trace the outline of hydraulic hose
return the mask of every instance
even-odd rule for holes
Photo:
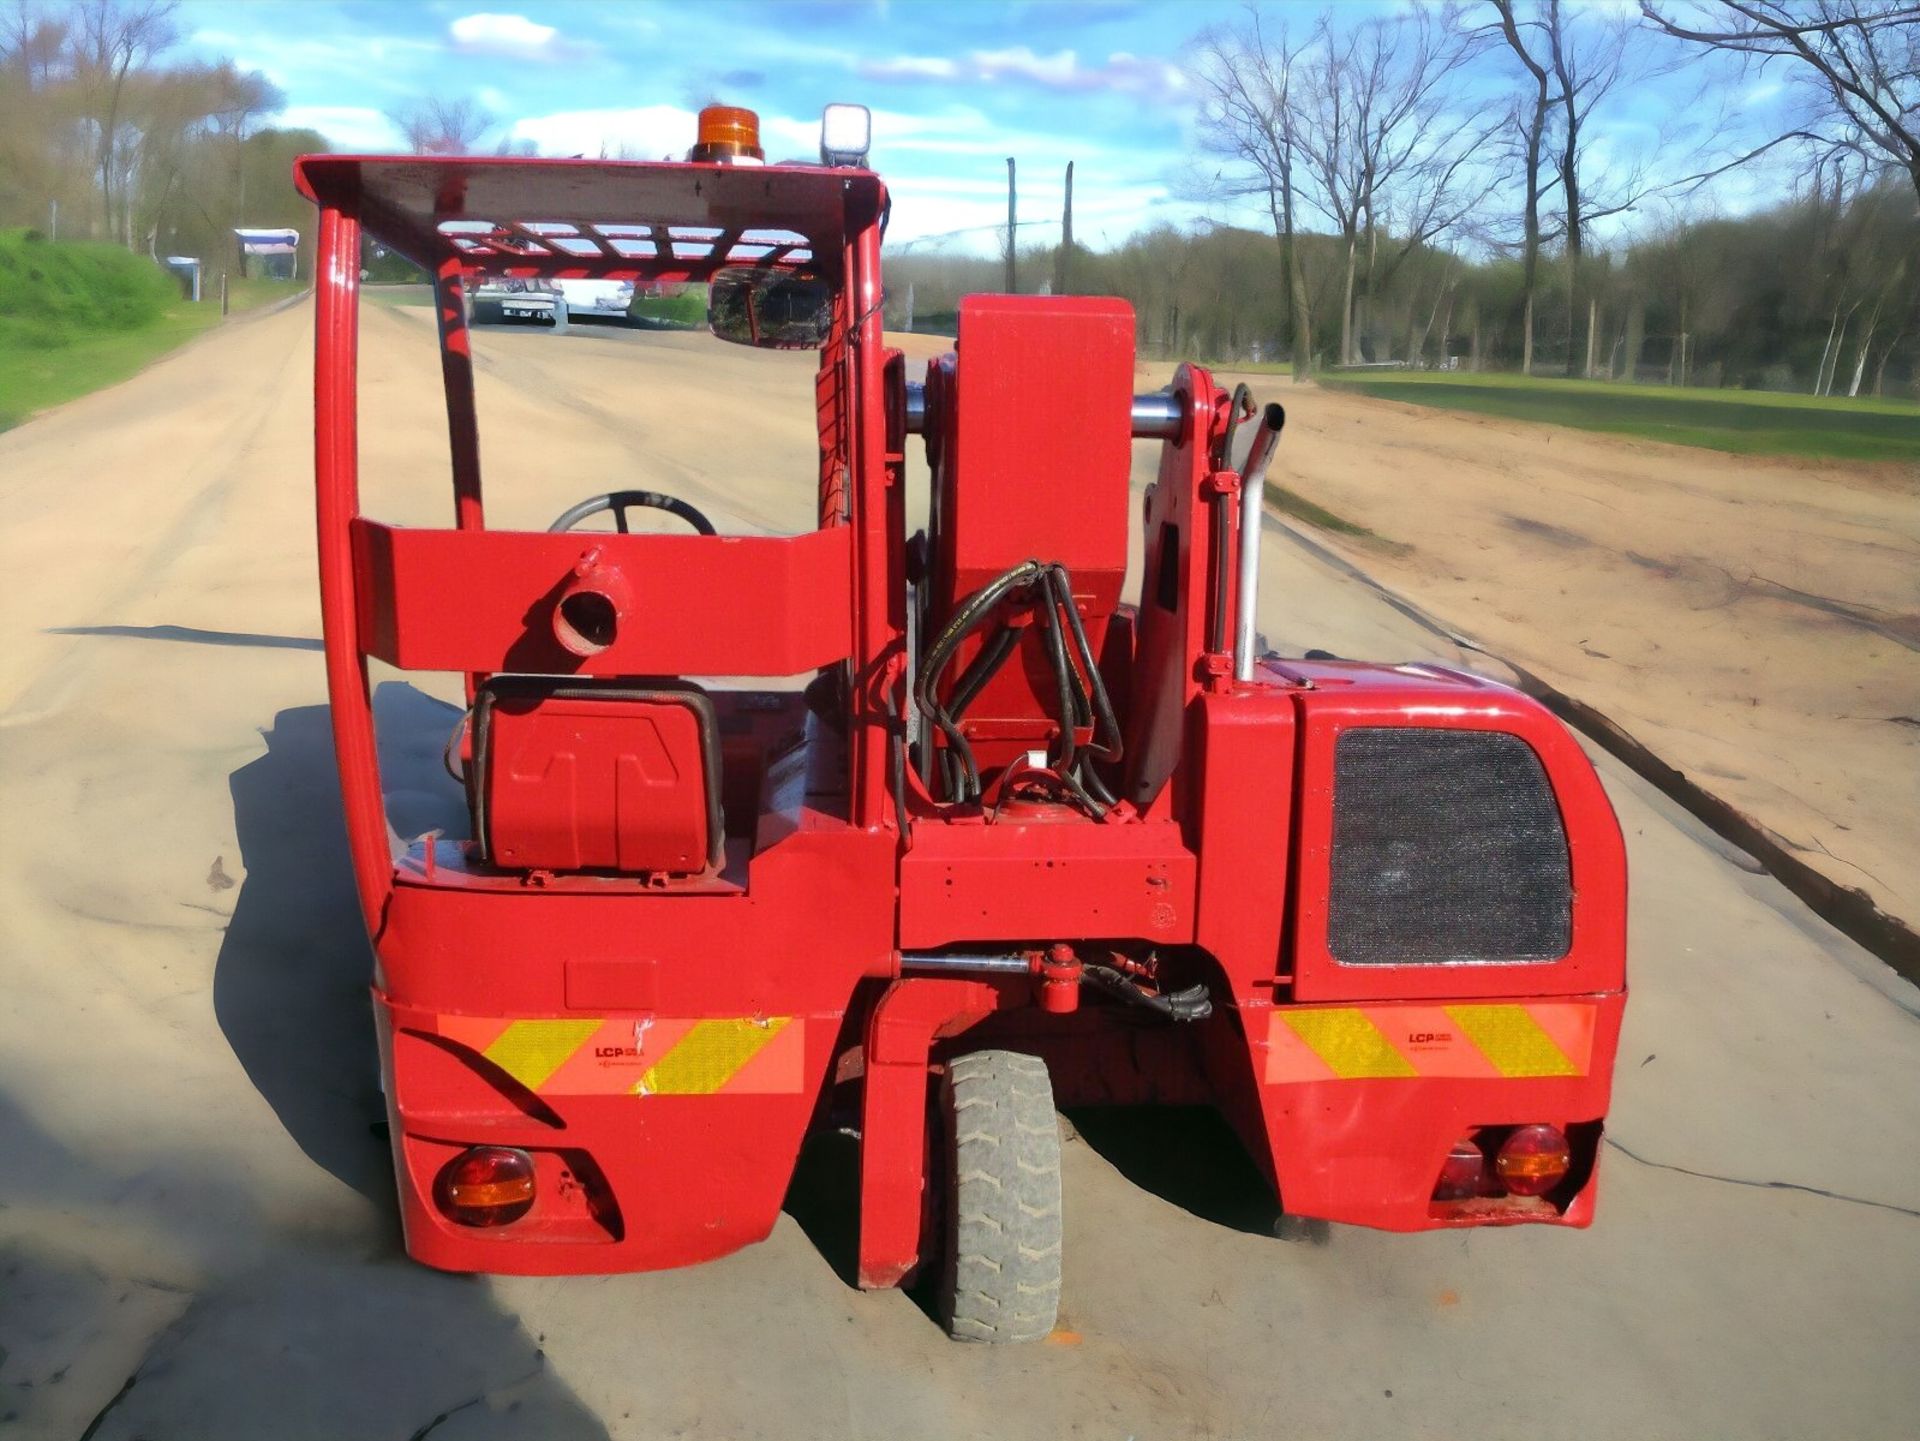
[[[1210,996],[1204,984],[1196,984],[1177,992],[1165,993],[1148,991],[1113,967],[1089,963],[1082,967],[1083,980],[1125,1003],[1142,1006],[1177,1022],[1189,1022],[1204,1019],[1212,1013]]]
[[[917,707],[948,739],[938,762],[942,795],[954,804],[981,800],[981,779],[973,750],[959,722],[967,709],[1018,648],[1028,623],[1004,620],[965,669],[944,702],[939,697],[940,681],[963,639],[988,620],[1002,601],[1021,595],[1037,608],[1036,622],[1052,680],[1060,737],[1047,766],[1017,779],[1049,777],[1093,817],[1100,820],[1116,801],[1093,767],[1094,760],[1110,763],[1122,757],[1123,745],[1117,718],[1073,597],[1071,578],[1063,566],[1029,559],[994,579],[964,600],[923,655],[912,691]],[[1075,731],[1085,725],[1091,732],[1087,745],[1081,747]],[[923,770],[933,762],[922,756]]]

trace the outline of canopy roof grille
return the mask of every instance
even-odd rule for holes
[[[722,266],[744,264],[804,267],[836,276],[846,239],[881,216],[887,202],[883,183],[871,172],[803,166],[740,167],[700,164],[474,157],[386,157],[308,156],[295,167],[299,187],[310,197],[359,216],[368,235],[432,270],[452,259],[465,271],[560,278],[703,279]]]

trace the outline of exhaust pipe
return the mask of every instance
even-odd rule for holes
[[[1240,504],[1240,545],[1234,655],[1235,680],[1251,681],[1256,657],[1256,618],[1266,475],[1286,419],[1284,409],[1279,403],[1266,404],[1242,469]]]
[[[603,653],[616,641],[621,618],[632,609],[631,589],[623,573],[605,561],[601,548],[595,545],[583,554],[562,588],[554,606],[551,624],[556,641],[571,654],[584,660]]]

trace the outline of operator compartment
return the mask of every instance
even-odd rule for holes
[[[446,759],[464,789],[471,827],[400,837],[393,879],[410,888],[745,894],[758,859],[789,838],[851,824],[846,674],[870,641],[856,636],[854,594],[859,559],[849,480],[862,458],[852,335],[864,323],[848,291],[849,237],[871,227],[886,203],[876,177],[783,167],[434,164],[316,159],[302,171],[312,184],[378,210],[382,238],[435,277],[455,504],[450,524],[421,523],[409,469],[378,520],[354,503],[329,520],[348,545],[332,595],[361,655],[402,670],[460,676],[468,704]],[[482,496],[482,453],[492,454],[472,385],[473,359],[483,356],[514,376],[525,352],[570,346],[551,338],[492,340],[467,287],[486,276],[540,283],[578,275],[704,303],[707,323],[696,333],[653,330],[599,362],[612,375],[642,351],[671,351],[762,400],[760,412],[721,392],[701,425],[676,416],[673,435],[634,449],[635,469],[586,480],[567,471],[524,477],[501,463],[512,484]],[[749,500],[646,489],[694,448],[716,467],[763,463],[771,479]],[[840,701],[808,707],[809,682]],[[369,844],[363,868],[377,874],[385,859]]]

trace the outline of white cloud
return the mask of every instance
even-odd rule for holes
[[[695,112],[679,106],[659,104],[639,107],[614,107],[557,112],[516,121],[509,132],[514,140],[532,140],[544,155],[622,156],[636,160],[683,156],[695,137]]]
[[[542,24],[517,14],[481,12],[457,18],[448,25],[453,49],[460,53],[547,62],[563,59],[577,53],[578,48],[562,40],[556,27]]]
[[[1067,159],[1076,160],[1076,223],[1093,242],[1104,232],[1112,244],[1153,218],[1191,219],[1197,207],[1172,205],[1163,174],[1177,167],[1177,152],[1147,154],[1100,144],[1085,136],[1009,131],[970,106],[956,106],[921,116],[883,109],[873,112],[874,159],[895,199],[888,243],[897,247],[918,241],[956,250],[990,254],[999,244],[1005,217],[1005,154],[1020,156],[1018,201],[1024,239],[1043,240],[1059,215],[1061,174]],[[644,159],[684,156],[696,132],[696,114],[690,107],[657,105],[572,110],[521,119],[511,127],[511,139],[532,141],[543,155]],[[810,159],[818,152],[818,117],[761,114],[761,140],[770,160]]]
[[[406,150],[406,143],[397,126],[387,115],[369,107],[319,105],[315,106],[290,106],[281,112],[278,123],[289,128],[303,128],[319,131],[339,150],[352,153],[382,153]]]
[[[877,81],[947,84],[992,84],[1009,79],[1064,93],[1114,92],[1163,100],[1174,99],[1186,91],[1185,77],[1177,66],[1160,59],[1113,51],[1103,63],[1083,63],[1071,48],[1043,56],[1025,45],[993,50],[975,50],[959,60],[936,56],[902,55],[883,60],[860,62],[856,68],[861,77]]]

